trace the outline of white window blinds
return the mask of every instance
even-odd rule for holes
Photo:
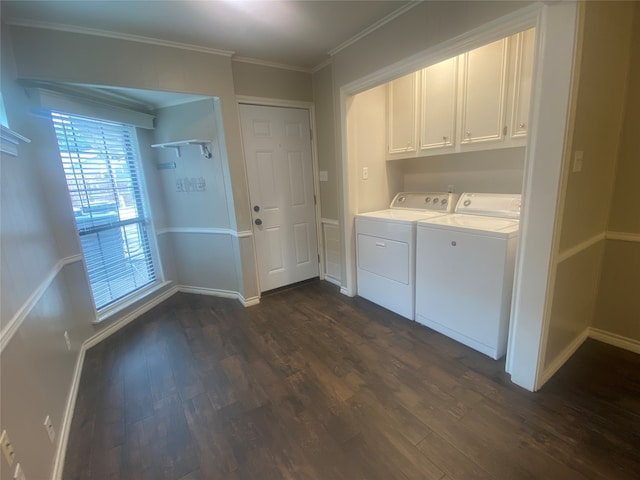
[[[155,272],[147,232],[141,180],[138,171],[138,150],[135,132],[132,126],[74,116],[52,111],[52,119],[58,141],[59,149],[87,268],[96,308],[102,309],[155,281]]]

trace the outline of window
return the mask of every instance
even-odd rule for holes
[[[141,179],[138,169],[139,162],[137,140],[132,126],[52,112],[51,116],[58,140],[59,150],[84,255],[96,308],[100,310],[154,282],[156,278],[147,231]]]

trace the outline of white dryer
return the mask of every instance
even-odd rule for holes
[[[356,215],[355,223],[357,258],[357,291],[358,295],[412,320],[414,319],[415,279],[415,258],[416,224],[418,220],[443,216],[452,211],[457,199],[455,194],[438,192],[428,193],[400,192],[393,200],[389,209]]]
[[[460,198],[454,213],[445,217],[429,219],[418,222],[417,235],[416,321],[450,337],[495,359],[501,358],[506,352],[515,261],[518,239],[521,196],[508,194],[463,193]]]

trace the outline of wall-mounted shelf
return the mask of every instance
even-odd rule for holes
[[[2,125],[0,125],[0,151],[9,155],[14,156],[18,156],[17,147],[21,143],[30,143],[31,140],[17,133]]]
[[[192,139],[188,140],[172,142],[156,144],[150,145],[154,148],[164,148],[175,149],[176,155],[179,159],[181,156],[181,148],[190,145],[195,145],[199,146],[202,154],[206,158],[211,158],[211,152],[209,148],[211,141],[209,140],[203,140]]]

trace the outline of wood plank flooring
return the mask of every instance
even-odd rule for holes
[[[494,479],[637,479],[640,471],[640,356],[589,340],[542,390],[534,395],[510,383],[502,362],[496,362],[429,329],[399,317],[363,299],[344,297],[332,285],[318,281],[262,298],[259,306],[244,308],[233,300],[178,294],[87,352],[66,457],[64,480],[140,480],[291,479],[295,480]]]

